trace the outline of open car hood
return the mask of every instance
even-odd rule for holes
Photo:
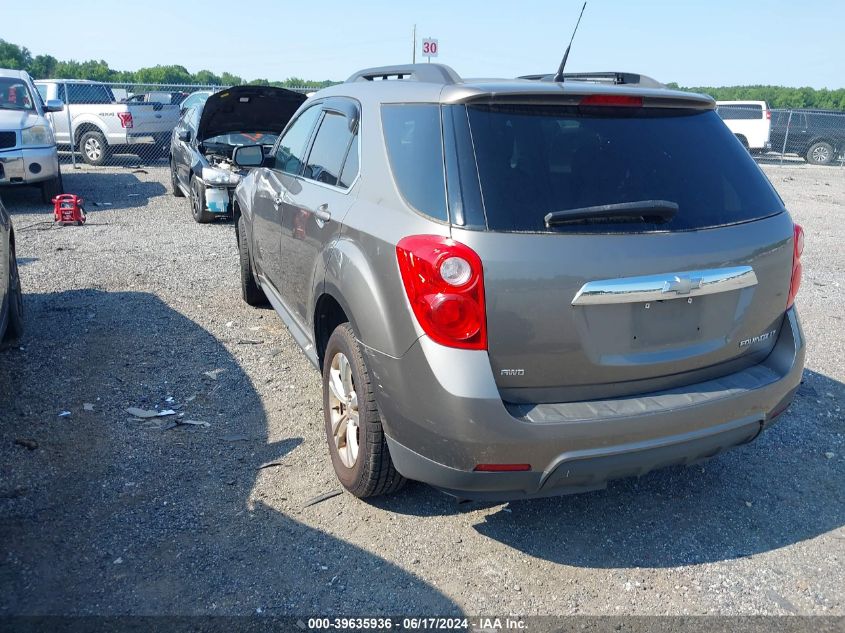
[[[281,88],[260,86],[238,86],[215,93],[208,98],[203,108],[197,131],[197,140],[201,141],[221,135],[238,132],[267,132],[280,134],[298,108],[306,99],[305,95]]]

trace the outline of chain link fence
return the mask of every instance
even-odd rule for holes
[[[121,166],[165,164],[169,157],[172,132],[187,109],[203,106],[207,97],[229,86],[191,84],[125,84],[72,80],[50,79],[35,82],[43,100],[60,99],[65,105],[64,110],[50,115],[62,161],[71,164],[84,163],[95,166],[117,165]],[[301,93],[310,93],[314,89],[302,87],[286,88]]]
[[[805,163],[816,166],[845,166],[845,112],[811,109],[769,109],[765,102],[718,102],[717,111],[728,127],[759,162],[782,164]]]

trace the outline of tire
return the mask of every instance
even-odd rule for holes
[[[196,222],[201,223],[211,223],[214,219],[214,215],[205,209],[205,185],[193,174],[190,181],[190,194],[192,214]]]
[[[736,135],[736,137],[741,143],[746,150],[750,152],[750,149],[748,141],[744,135]]]
[[[830,143],[823,141],[813,143],[808,149],[804,157],[807,163],[818,165],[828,165],[833,163],[836,158],[836,152],[834,148]]]
[[[87,131],[81,137],[79,143],[79,148],[83,161],[90,165],[99,166],[104,165],[110,156],[111,152],[104,135],[98,131]]]
[[[19,340],[23,334],[23,300],[19,274],[14,246],[10,244],[9,281],[9,291],[7,295],[7,322],[5,331],[2,342],[4,345],[13,344]]]
[[[51,204],[53,198],[63,193],[63,182],[61,172],[54,178],[40,183],[41,196],[44,204]]]
[[[255,278],[244,224],[241,218],[238,223],[237,231],[238,237],[238,248],[240,264],[240,271],[242,295],[243,299],[248,305],[256,307],[265,306],[268,302],[265,293],[257,283]]]
[[[358,342],[350,325],[345,323],[338,326],[331,335],[327,344],[323,369],[323,402],[326,433],[332,464],[339,480],[345,489],[358,498],[363,498],[397,492],[406,481],[394,467],[385,438],[368,371]],[[352,423],[351,412],[357,420],[357,425]],[[332,430],[336,423],[337,437]]]
[[[171,158],[170,165],[171,188],[173,197],[184,197],[184,193],[179,185],[178,179],[176,171],[175,166]]]

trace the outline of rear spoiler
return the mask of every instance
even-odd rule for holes
[[[563,81],[577,81],[595,83],[610,85],[637,85],[650,88],[667,88],[664,84],[648,76],[636,73],[614,71],[563,73]],[[554,82],[554,73],[550,74],[535,74],[520,76],[519,79]]]

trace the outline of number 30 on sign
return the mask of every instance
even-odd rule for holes
[[[422,40],[422,55],[428,57],[438,57],[438,39],[427,38]]]

